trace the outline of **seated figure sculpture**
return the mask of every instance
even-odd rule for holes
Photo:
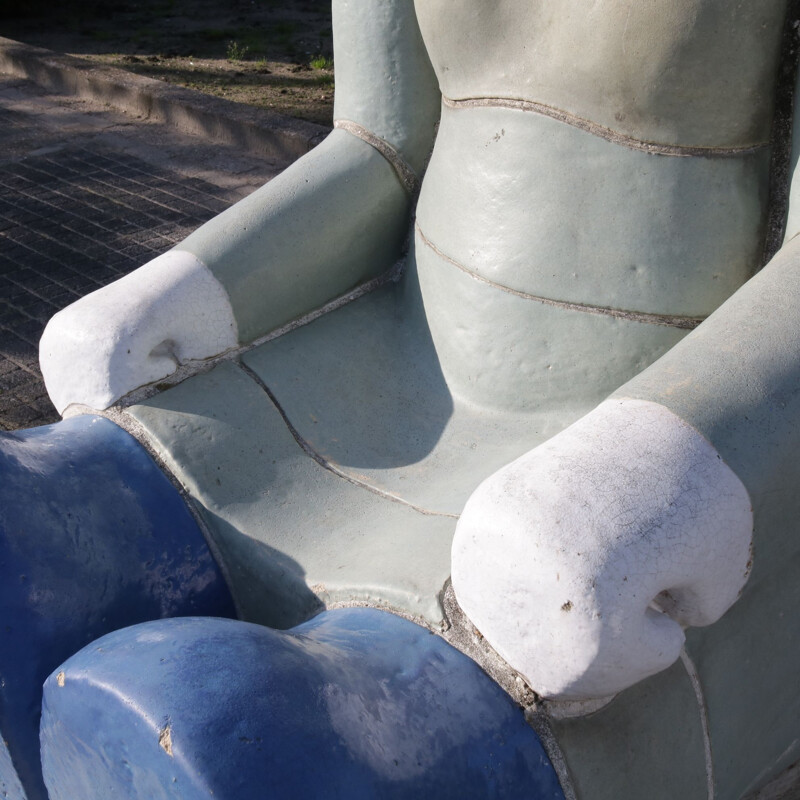
[[[729,6],[716,0],[628,3],[408,0],[334,1],[336,124],[329,138],[272,182],[198,230],[174,250],[57,314],[43,335],[40,358],[48,390],[66,425],[100,412],[138,437],[187,495],[243,621],[295,631],[302,641],[331,643],[325,620],[339,608],[363,605],[402,615],[458,643],[460,634],[528,705],[567,795],[590,798],[746,796],[798,761],[797,603],[800,563],[795,455],[800,419],[800,343],[797,322],[800,213],[791,194],[782,246],[761,272],[777,178],[770,175],[775,99],[782,66],[786,0]],[[155,665],[175,623],[152,623],[133,648],[113,633],[104,647],[118,659],[106,674],[86,648],[48,681],[42,737],[48,789],[55,798],[70,769],[56,737],[92,699],[58,700],[74,682],[108,681],[149,657]],[[224,600],[196,610],[182,608],[115,623],[106,630],[160,616],[229,613]],[[161,750],[171,755],[175,722],[158,727]],[[69,757],[87,760],[86,776],[106,768],[76,746]],[[370,736],[354,714],[347,737]],[[180,713],[155,704],[155,716],[181,720]],[[449,784],[441,796],[468,796]],[[227,634],[212,629],[222,652]]]

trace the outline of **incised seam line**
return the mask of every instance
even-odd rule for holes
[[[415,195],[419,187],[419,178],[411,167],[391,144],[359,124],[352,121],[339,119],[334,121],[334,128],[344,130],[370,145],[386,159],[396,172],[402,185],[411,196]]]
[[[206,373],[222,362],[234,361],[244,354],[268,342],[275,340],[324,316],[376,290],[387,283],[396,282],[402,273],[405,266],[405,255],[385,272],[363,283],[346,293],[341,295],[289,322],[274,329],[250,342],[233,347],[206,359],[190,359],[183,363],[172,373],[159,380],[133,389],[116,401],[115,405],[123,408],[140,403],[199,374]]]
[[[481,107],[507,108],[536,113],[561,122],[618,145],[631,149],[657,155],[680,157],[728,158],[748,155],[770,146],[768,141],[735,147],[709,147],[676,145],[645,141],[627,135],[558,108],[534,101],[502,98],[498,97],[484,97],[456,100],[443,96],[442,101],[445,107],[457,110]]]
[[[319,465],[335,475],[358,487],[365,489],[383,498],[406,506],[424,515],[445,517],[458,519],[460,515],[444,512],[435,511],[418,506],[398,496],[355,478],[328,461],[309,444],[295,427],[274,394],[256,372],[238,358],[232,362],[237,366],[257,384],[267,395],[282,418],[292,436],[303,451]]]
[[[693,662],[685,648],[681,648],[680,659],[692,685],[698,705],[703,741],[708,800],[715,800],[715,785],[712,748],[707,707],[699,674]]]
[[[533,301],[560,309],[614,317],[634,322],[657,325],[689,330],[696,328],[705,318],[673,316],[619,309],[574,302],[556,300],[520,291],[495,282],[484,277],[463,265],[443,252],[427,238],[417,223],[415,228],[423,243],[442,259],[475,280],[491,287],[523,299]]]

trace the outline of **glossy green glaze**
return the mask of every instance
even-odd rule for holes
[[[227,291],[238,326],[240,342],[247,343],[319,306],[391,267],[400,256],[407,229],[410,199],[392,167],[373,147],[344,131],[334,130],[324,142],[269,183],[197,230],[179,245],[205,263]],[[380,229],[381,236],[368,233]]]
[[[441,370],[438,357],[421,312],[418,289],[411,274],[399,284],[390,285],[306,326],[243,355],[243,361],[269,386],[293,426],[315,452],[353,478],[427,510],[456,515],[485,475],[525,452],[581,415],[578,407],[544,406],[528,414],[486,409],[452,395]]]
[[[700,714],[692,685],[681,662],[659,675],[648,679],[618,696],[602,709],[588,716],[553,721],[553,730],[563,750],[578,797],[584,800],[599,798],[647,798],[651,800],[674,800],[678,798],[706,798],[707,781]]]
[[[349,120],[362,126],[394,147],[420,177],[433,144],[440,108],[439,88],[417,25],[413,0],[396,0],[392,2],[372,3],[367,14],[360,0],[333,0],[333,23],[336,72],[334,120]]]
[[[508,108],[444,107],[435,151],[426,174],[417,211],[417,222],[422,233],[442,252],[479,276],[513,289],[550,299],[656,314],[698,317],[707,316],[757,271],[762,255],[770,152],[764,148],[739,156],[710,158],[657,155],[625,147],[535,112]]]
[[[739,476],[751,495],[755,519],[753,569],[742,598],[717,625],[690,632],[687,649],[695,656],[701,681],[707,690],[714,753],[719,765],[720,796],[735,796],[734,791],[759,787],[758,779],[786,768],[797,753],[786,748],[796,737],[796,721],[800,712],[800,697],[788,687],[794,686],[793,667],[800,655],[796,632],[800,579],[800,543],[797,536],[800,501],[797,491],[797,454],[800,443],[800,364],[798,360],[800,242],[795,238],[775,258],[700,327],[655,364],[617,391],[616,396],[654,400],[672,410],[704,435]],[[753,731],[755,742],[742,749],[742,730]]]
[[[588,410],[624,382],[667,351],[687,333],[673,326],[644,323],[611,315],[546,304],[530,298],[521,297],[474,279],[421,241],[418,234],[415,248],[421,289],[434,345],[450,390],[465,401],[480,405],[488,412],[501,410],[531,413]]]
[[[236,602],[247,620],[284,628],[307,619],[325,603],[362,602],[399,608],[436,624],[443,618],[438,596],[449,575],[449,551],[455,520],[450,517],[426,514],[353,484],[319,465],[301,449],[265,391],[247,374],[230,362],[129,410],[145,426],[160,453],[197,502],[230,576]]]

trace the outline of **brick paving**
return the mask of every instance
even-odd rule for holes
[[[192,138],[149,123],[129,119],[78,101],[51,97],[30,84],[0,75],[0,236],[0,431],[57,422],[59,417],[46,394],[38,365],[38,342],[47,320],[58,310],[123,275],[172,247],[198,226],[274,175],[283,165],[261,163],[210,147]]]

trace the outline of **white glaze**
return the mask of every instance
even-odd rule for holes
[[[104,409],[132,390],[170,375],[180,364],[213,356],[237,345],[237,328],[228,296],[219,282],[202,262],[188,252],[172,249],[119,280],[82,298],[55,315],[47,325],[40,343],[40,362],[47,390],[59,414],[72,404],[78,403],[97,409]]]
[[[472,495],[459,522],[453,545],[452,577],[456,596],[463,609],[494,648],[546,698],[580,700],[612,695],[676,661],[684,640],[682,626],[711,624],[736,600],[749,574],[753,518],[749,492],[708,441],[664,406],[639,400],[615,399],[606,401],[564,431],[492,475]],[[665,614],[651,607],[654,600]]]

